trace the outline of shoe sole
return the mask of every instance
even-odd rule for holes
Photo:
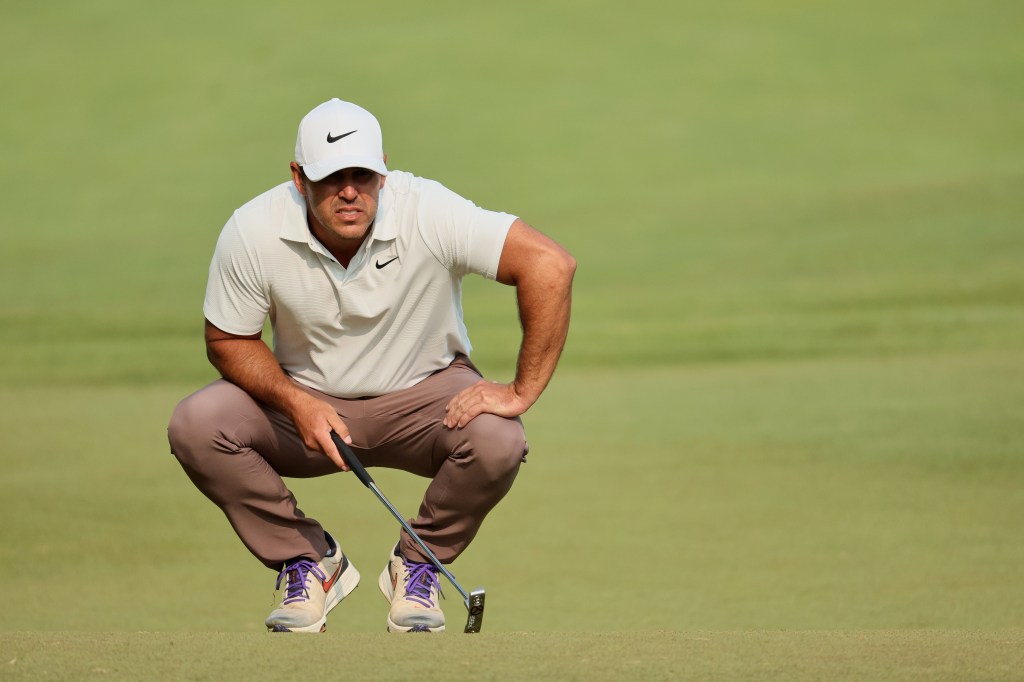
[[[422,624],[417,624],[410,626],[401,626],[394,623],[391,619],[389,613],[387,619],[387,631],[393,633],[424,632],[445,632],[445,625],[433,627]],[[389,567],[386,566],[380,575],[378,581],[378,585],[382,593],[389,604],[392,603],[394,596],[394,589],[391,580]]]
[[[268,627],[268,632],[321,633],[326,630],[327,615],[334,608],[358,586],[361,576],[359,572],[350,561],[349,566],[341,575],[338,581],[331,589],[327,595],[324,616],[319,620],[308,626],[289,628],[283,625],[275,625]]]

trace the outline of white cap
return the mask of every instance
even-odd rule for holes
[[[295,159],[310,180],[316,182],[339,170],[352,167],[366,168],[383,175],[388,174],[384,159],[381,128],[377,120],[371,113],[355,104],[334,98],[314,108],[300,121],[295,150]]]

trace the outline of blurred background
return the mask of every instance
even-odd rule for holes
[[[216,377],[204,356],[201,308],[209,260],[219,231],[235,207],[287,178],[299,118],[334,95],[368,107],[382,123],[390,166],[437,180],[486,208],[516,213],[566,246],[579,260],[570,340],[551,388],[525,417],[532,453],[512,491],[453,570],[466,587],[487,586],[489,629],[500,631],[720,629],[1018,628],[1024,605],[1024,419],[1024,43],[1020,39],[1024,5],[1012,2],[652,2],[391,3],[357,7],[335,3],[58,1],[7,5],[0,13],[0,149],[0,341],[0,556],[10,583],[0,630],[259,630],[274,602],[273,575],[248,555],[216,508],[195,490],[167,450],[165,425],[176,402]],[[386,611],[373,583],[398,530],[388,514],[351,476],[295,482],[301,508],[335,533],[364,575],[364,584],[331,620],[331,630],[379,631]],[[495,380],[511,379],[519,333],[511,289],[467,280],[465,306],[477,363]],[[426,481],[384,470],[374,475],[396,506],[413,514]]]

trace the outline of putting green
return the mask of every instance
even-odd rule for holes
[[[0,678],[247,678],[309,668],[326,652],[331,664],[360,677],[417,678],[424,667],[463,677],[563,679],[1012,679],[1019,669],[1024,587],[1024,424],[1024,230],[1024,96],[1023,5],[1006,0],[887,3],[631,3],[628,8],[577,1],[486,5],[399,2],[359,12],[329,4],[104,2],[12,4],[0,25],[0,138],[6,162],[0,169],[0,500],[0,558],[11,576],[0,615]],[[176,400],[213,378],[200,336],[206,268],[218,231],[236,206],[286,178],[297,119],[333,95],[355,100],[379,114],[391,165],[439,180],[482,205],[516,213],[565,244],[579,260],[571,337],[550,390],[526,417],[531,461],[454,571],[466,588],[487,587],[487,615],[481,636],[399,641],[382,636],[385,604],[372,583],[397,530],[388,513],[350,476],[295,482],[300,505],[334,532],[365,576],[321,638],[274,640],[260,632],[274,602],[273,575],[251,560],[213,506],[195,491],[167,451],[164,427]],[[478,363],[493,379],[510,379],[519,336],[512,291],[475,279],[466,283],[466,313]],[[373,474],[398,508],[413,513],[425,482],[387,470]],[[445,605],[454,623],[463,617],[454,598]]]

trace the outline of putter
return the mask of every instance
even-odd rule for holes
[[[441,572],[463,597],[468,616],[464,633],[477,633],[481,630],[485,600],[485,591],[482,587],[468,593],[462,588],[450,571],[445,568],[403,517],[378,488],[375,482],[352,450],[333,430],[330,435],[351,470],[364,485],[369,488],[399,522],[404,530],[410,535],[428,558],[431,564]]]

